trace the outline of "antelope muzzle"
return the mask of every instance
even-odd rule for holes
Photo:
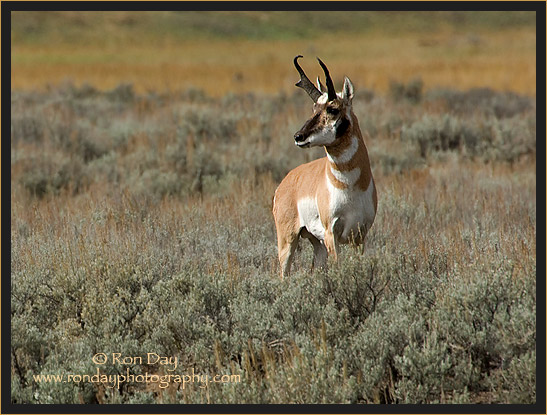
[[[304,124],[300,130],[296,132],[294,136],[295,144],[301,148],[305,148],[310,146],[309,137],[315,133],[316,133],[319,117],[320,119],[320,114],[318,113]]]

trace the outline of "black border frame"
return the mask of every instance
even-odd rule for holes
[[[8,232],[11,228],[11,145],[9,140],[11,115],[11,12],[24,10],[43,11],[73,10],[82,11],[146,10],[151,11],[178,10],[210,10],[221,11],[244,10],[287,10],[291,11],[308,10],[326,11],[333,10],[347,11],[358,10],[459,10],[474,11],[497,10],[508,11],[515,10],[536,11],[536,111],[542,121],[536,126],[536,144],[543,169],[538,177],[536,166],[536,179],[540,189],[545,189],[545,83],[546,63],[544,53],[546,49],[545,28],[546,4],[542,1],[461,1],[434,2],[376,1],[369,2],[355,1],[326,2],[290,1],[204,1],[173,2],[169,1],[1,1],[1,101],[2,105],[1,120],[1,146],[2,200],[5,206],[9,200],[10,209],[2,209],[1,218],[3,248],[2,252],[1,307],[1,356],[3,364],[1,370],[2,385],[0,413],[115,413],[128,411],[141,413],[371,413],[546,413],[545,376],[545,262],[539,262],[539,271],[536,275],[536,289],[541,309],[536,315],[537,356],[536,367],[536,394],[537,400],[535,404],[501,404],[479,405],[475,404],[385,405],[366,405],[356,404],[344,405],[308,404],[304,405],[286,404],[248,404],[244,405],[222,404],[200,405],[195,404],[141,405],[128,406],[123,404],[98,406],[73,404],[11,404],[11,398],[11,334],[11,294],[10,283],[11,245]],[[537,202],[540,236],[537,240],[541,252],[545,252],[545,199],[536,197]]]

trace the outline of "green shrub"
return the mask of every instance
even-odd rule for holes
[[[29,165],[19,179],[23,187],[32,195],[41,198],[47,195],[57,195],[63,190],[76,194],[83,190],[89,182],[86,172],[81,163],[78,159],[72,160],[64,160],[55,162],[47,160],[29,160],[25,163]]]
[[[488,88],[475,88],[467,91],[459,91],[443,89],[436,89],[429,91],[426,95],[426,100],[436,103],[441,103],[448,111],[462,115],[471,115],[480,113],[489,116],[494,116],[499,119],[506,118],[511,118],[517,115],[529,112],[534,109],[534,102],[530,97],[522,96],[512,92],[498,92]]]
[[[517,161],[524,156],[535,156],[535,118],[531,117],[499,120],[495,118],[488,118],[480,123],[474,120],[468,121],[463,121],[459,118],[446,114],[441,117],[425,115],[422,119],[402,128],[401,133],[401,140],[408,142],[413,144],[422,158],[428,158],[440,152],[457,151],[468,157],[486,160],[506,161],[512,163]]]
[[[462,123],[458,119],[449,115],[445,115],[441,117],[424,116],[421,120],[414,123],[408,127],[403,127],[401,134],[401,139],[413,143],[417,147],[419,154],[422,158],[428,157],[433,152],[455,150],[459,150],[465,147],[472,153],[474,153],[483,140],[481,133],[478,129],[473,129]]]
[[[302,240],[291,277],[279,279],[271,201],[276,185],[290,169],[324,153],[296,149],[292,137],[311,110],[308,97],[236,95],[216,99],[197,92],[138,95],[128,86],[105,92],[65,85],[45,92],[15,93],[12,131],[11,338],[12,403],[530,403],[536,399],[535,184],[535,115],[530,111],[500,118],[486,111],[441,113],[422,102],[392,102],[377,95],[360,110],[379,197],[378,212],[363,253],[343,246],[339,263],[330,263],[328,271],[309,272],[313,248]],[[87,383],[35,383],[34,374],[95,374],[94,354],[114,352],[137,357],[150,352],[179,358],[178,374],[240,374],[241,383],[209,385],[206,389],[195,384],[166,390],[136,382],[123,383],[118,390]],[[132,374],[159,371],[155,365],[128,365]],[[121,374],[126,368],[119,365],[104,365],[104,374]]]
[[[423,82],[420,78],[416,78],[411,80],[406,84],[391,80],[389,89],[392,99],[397,100],[406,100],[414,104],[418,103],[422,100],[423,90]]]

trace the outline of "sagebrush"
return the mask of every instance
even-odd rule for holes
[[[11,227],[12,403],[535,403],[536,290],[535,103],[530,97],[485,90],[424,90],[417,79],[409,86],[394,84],[388,97],[371,91],[355,95],[354,107],[365,136],[378,189],[379,211],[363,252],[346,248],[327,272],[310,273],[311,249],[303,243],[291,278],[279,280],[271,202],[275,187],[291,168],[321,155],[321,150],[298,151],[291,138],[311,110],[303,94],[278,95],[231,94],[216,99],[195,88],[184,92],[138,94],[126,83],[110,91],[66,84],[40,91],[12,92],[11,149]],[[117,352],[133,357],[151,352],[179,358],[181,373],[241,375],[240,384],[171,386],[165,390],[154,384],[122,383],[119,389],[88,383],[37,383],[34,374],[96,373],[93,354]],[[132,373],[158,373],[157,366],[131,365]],[[109,364],[100,368],[107,374],[121,374],[128,368]]]

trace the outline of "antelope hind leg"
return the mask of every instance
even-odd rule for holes
[[[280,266],[281,278],[289,275],[292,262],[294,258],[294,254],[296,249],[298,245],[298,234],[294,238],[287,240],[283,242],[278,245],[278,250]]]

